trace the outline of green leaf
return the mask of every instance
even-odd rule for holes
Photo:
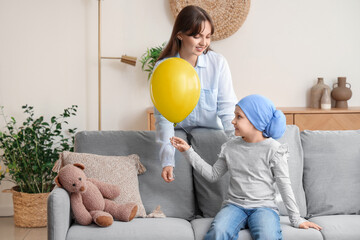
[[[149,80],[156,62],[160,55],[166,44],[166,42],[165,42],[160,46],[158,46],[150,48],[149,50],[149,47],[143,55],[142,55],[140,60],[139,60],[142,64],[142,70],[146,72],[149,72],[148,79]]]
[[[34,120],[34,111],[32,106],[25,105],[21,107],[27,119],[18,126],[15,117],[7,118],[3,111],[4,108],[2,106],[0,113],[5,120],[4,131],[0,132],[0,158],[9,171],[7,179],[4,178],[4,172],[0,170],[0,181],[9,179],[13,181],[19,186],[21,191],[29,193],[35,193],[51,191],[52,181],[56,174],[51,171],[54,164],[58,157],[59,152],[66,150],[73,150],[74,137],[76,128],[73,128],[72,131],[64,131],[64,125],[69,123],[63,119],[74,115],[78,106],[73,104],[71,108],[64,109],[64,113],[50,118],[50,124],[43,115]],[[2,127],[0,121],[0,128],[4,128]]]

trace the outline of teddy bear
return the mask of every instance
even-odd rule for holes
[[[120,195],[120,188],[115,185],[102,182],[95,179],[87,178],[84,172],[85,166],[79,163],[69,164],[61,168],[55,179],[56,185],[67,190],[70,194],[71,207],[76,220],[80,225],[89,225],[94,221],[98,226],[105,227],[110,226],[113,222],[114,219],[126,222],[131,221],[136,215],[138,208],[137,204],[133,203],[119,204],[112,200],[113,199]]]

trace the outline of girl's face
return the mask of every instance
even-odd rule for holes
[[[234,111],[235,115],[234,119],[232,121],[233,126],[234,124],[235,131],[235,135],[237,136],[241,136],[246,138],[252,136],[256,130],[256,129],[248,119],[244,113],[239,106],[236,106]]]
[[[185,56],[190,58],[195,56],[199,56],[208,48],[210,44],[211,30],[211,26],[209,22],[210,21],[204,21],[202,24],[202,31],[198,34],[194,36],[189,36],[184,33],[179,33],[177,37],[182,41],[182,43],[180,51],[181,55]]]

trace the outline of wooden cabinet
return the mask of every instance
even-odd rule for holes
[[[147,126],[148,126],[147,130],[151,130],[152,131],[156,129],[155,126],[155,120],[153,107],[149,107],[148,109],[147,107]]]
[[[340,109],[334,108],[330,110],[326,110],[307,108],[298,108],[291,107],[287,108],[280,108],[284,113],[287,119],[287,124],[293,124],[299,127],[300,131],[307,130],[353,130],[360,129],[360,107],[350,107],[347,109]]]
[[[330,110],[325,110],[308,108],[294,107],[289,107],[285,108],[278,108],[283,111],[286,117],[286,121],[288,125],[297,125],[301,131],[306,130],[351,130],[360,129],[360,107],[350,107],[347,109],[338,109],[334,108]],[[147,112],[148,130],[155,130],[155,120],[152,106],[146,110]]]

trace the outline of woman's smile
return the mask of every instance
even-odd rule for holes
[[[206,48],[204,47],[196,47],[196,50],[200,52],[204,51]]]

